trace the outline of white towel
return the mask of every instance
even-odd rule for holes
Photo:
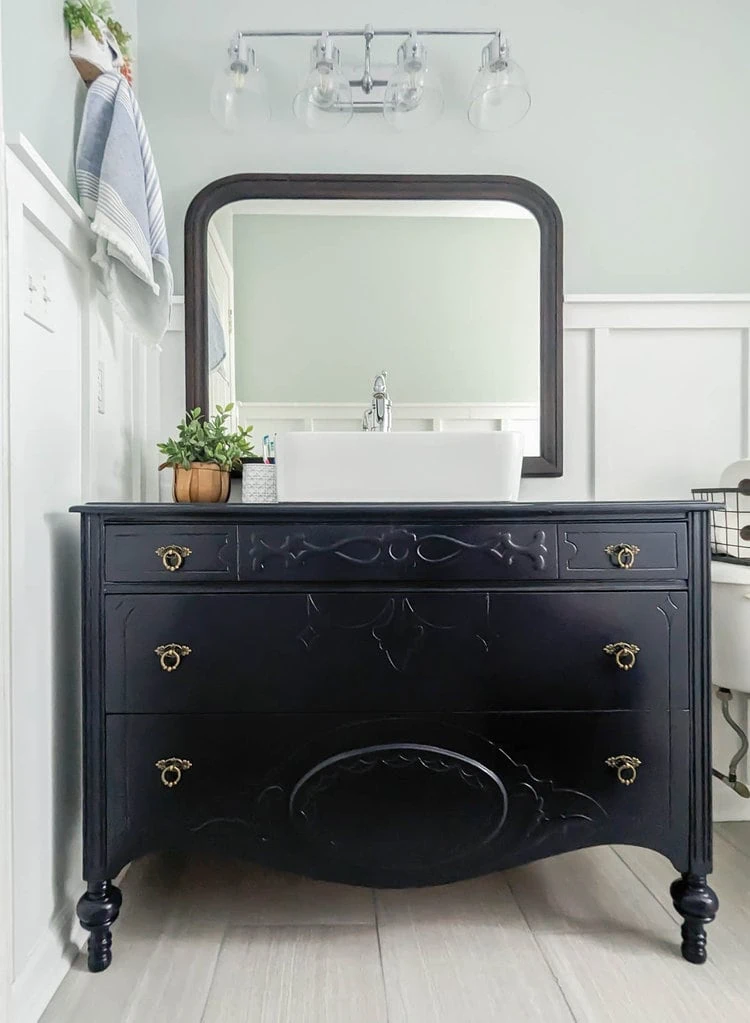
[[[144,341],[158,345],[168,326],[173,292],[173,277],[170,264],[161,190],[142,116],[131,87],[121,74],[105,73],[93,82],[88,91],[76,156],[76,176],[82,207],[92,221],[92,229],[97,236],[97,246],[93,260],[102,269],[105,292],[127,326]]]

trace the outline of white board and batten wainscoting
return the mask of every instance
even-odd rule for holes
[[[3,506],[0,556],[11,569],[0,596],[0,617],[7,632],[0,714],[12,723],[11,749],[2,751],[0,829],[11,845],[0,849],[0,909],[11,924],[11,1019],[16,1023],[34,1023],[63,976],[84,935],[75,921],[74,904],[81,892],[79,826],[79,628],[78,521],[66,509],[82,500],[157,500],[157,441],[172,433],[184,410],[184,337],[182,304],[176,302],[171,328],[158,351],[147,349],[115,320],[98,290],[90,259],[94,243],[83,212],[30,146],[21,138],[6,149],[9,306],[3,349]],[[713,484],[728,463],[750,454],[750,296],[643,296],[568,296],[565,305],[565,475],[559,479],[524,480],[520,498],[532,501],[685,498],[692,486]],[[529,411],[502,407],[462,408],[401,409],[416,429],[475,429],[525,421]],[[342,417],[358,422],[372,381],[363,381],[364,403],[339,410],[316,410],[311,427],[331,429]],[[715,803],[717,819],[749,819],[750,806],[719,785]],[[715,759],[723,765],[736,747],[722,722],[716,720]],[[747,701],[738,697],[732,710],[747,725]],[[268,422],[291,411],[275,409]]]
[[[84,212],[23,138],[6,146],[8,313],[2,356],[3,529],[1,558],[8,569],[0,597],[0,612],[5,633],[1,716],[10,722],[11,741],[3,751],[4,819],[0,823],[0,871],[8,871],[1,925],[11,931],[5,974],[11,978],[8,1014],[13,1023],[35,1023],[85,937],[73,912],[81,890],[80,814],[80,626],[78,518],[67,511],[82,500],[156,500],[159,420],[159,353],[148,349],[126,331],[100,292],[91,259],[95,244]]]
[[[393,430],[428,432],[481,432],[507,430],[523,433],[525,442],[524,451],[527,455],[539,455],[539,429],[538,406],[529,403],[479,404],[459,403],[430,404],[420,403],[405,403],[394,400],[393,415]],[[363,413],[369,402],[368,382],[363,380],[363,401],[342,403],[308,403],[238,402],[238,419],[242,425],[253,425],[255,437],[291,431],[348,431],[361,429]]]
[[[566,296],[564,310],[564,476],[556,479],[528,479],[521,482],[522,501],[689,499],[691,487],[716,484],[725,465],[750,454],[750,294],[746,295],[640,295]],[[426,429],[453,428],[496,428],[498,420],[524,419],[533,413],[525,408],[450,406],[409,406],[398,413],[402,427]],[[179,297],[175,303],[170,330],[161,345],[161,412],[163,429],[172,431],[184,408],[184,308]],[[336,406],[265,405],[263,423],[292,421],[296,428],[336,429],[340,420],[348,427],[358,424],[370,397],[371,380],[363,381],[363,400]],[[261,407],[240,405],[242,420],[253,422],[251,412]]]

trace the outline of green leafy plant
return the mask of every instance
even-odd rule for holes
[[[223,469],[229,470],[240,465],[242,459],[254,454],[250,436],[254,427],[239,427],[236,432],[230,433],[226,425],[234,405],[231,403],[223,407],[217,405],[214,418],[205,419],[200,408],[192,409],[178,426],[178,439],[169,438],[166,442],[158,444],[159,451],[166,455],[165,465],[178,465],[189,470],[191,462],[216,463]]]
[[[76,34],[88,30],[99,43],[103,42],[102,33],[97,18],[104,22],[114,37],[125,59],[129,63],[132,58],[129,44],[133,38],[114,17],[111,5],[107,0],[65,0],[63,8],[64,17],[71,33]]]

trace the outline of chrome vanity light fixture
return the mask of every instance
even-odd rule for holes
[[[210,110],[213,117],[224,130],[232,132],[269,120],[270,112],[265,76],[257,64],[255,52],[245,34],[237,32],[233,38],[228,49],[228,59],[217,72],[213,81],[210,99]]]
[[[293,101],[293,111],[300,121],[315,131],[333,131],[347,126],[354,113],[380,113],[393,128],[404,132],[433,125],[443,112],[443,93],[439,77],[428,61],[428,51],[423,36],[479,36],[490,37],[482,49],[481,66],[469,95],[468,120],[481,131],[497,131],[519,122],[530,108],[530,93],[521,68],[510,59],[507,39],[502,32],[488,29],[390,29],[377,32],[378,37],[402,38],[396,53],[396,63],[373,70],[373,44],[377,34],[369,24],[362,30],[311,31],[293,30],[237,31],[229,47],[229,61],[215,77],[210,106],[217,123],[230,132],[267,118],[270,113],[263,74],[258,67],[253,46],[262,38],[302,37],[314,39],[309,70]],[[341,37],[360,37],[364,43],[364,62],[357,68],[342,68],[340,51],[333,39]]]
[[[396,68],[386,87],[383,103],[383,114],[386,121],[399,131],[426,127],[437,121],[443,110],[443,94],[439,76],[427,65],[427,49],[414,31],[409,37],[398,47]]]
[[[481,130],[496,131],[510,127],[521,121],[530,108],[531,98],[523,70],[510,59],[508,40],[502,32],[498,32],[483,49],[481,66],[472,86],[469,99],[468,118],[473,125]]]
[[[311,68],[293,102],[293,109],[296,117],[310,128],[321,131],[333,131],[344,127],[351,119],[353,112],[352,90],[349,81],[342,72],[340,52],[331,39],[328,32],[324,31],[313,47],[311,54]]]

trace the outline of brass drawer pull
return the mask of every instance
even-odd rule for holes
[[[636,544],[622,543],[612,544],[605,547],[605,553],[609,555],[613,562],[618,567],[622,569],[629,569],[633,567],[636,557],[640,553],[640,549]]]
[[[641,760],[636,757],[625,755],[617,755],[609,758],[605,761],[606,765],[617,770],[617,778],[620,783],[627,786],[633,784],[637,776],[637,770],[642,764]]]
[[[179,644],[172,643],[156,647],[154,652],[159,658],[162,670],[169,672],[176,670],[180,665],[183,657],[187,656],[192,652],[190,647]]]
[[[168,788],[173,788],[180,782],[183,772],[190,769],[192,765],[191,761],[180,758],[170,757],[156,762],[155,766],[161,773],[161,784]]]
[[[640,652],[640,648],[634,644],[622,641],[608,644],[602,649],[604,653],[614,656],[618,668],[624,671],[629,671],[635,666],[637,654]]]
[[[161,558],[163,566],[167,571],[174,572],[181,568],[185,560],[192,554],[192,550],[187,547],[176,545],[170,545],[157,548],[155,554]]]

